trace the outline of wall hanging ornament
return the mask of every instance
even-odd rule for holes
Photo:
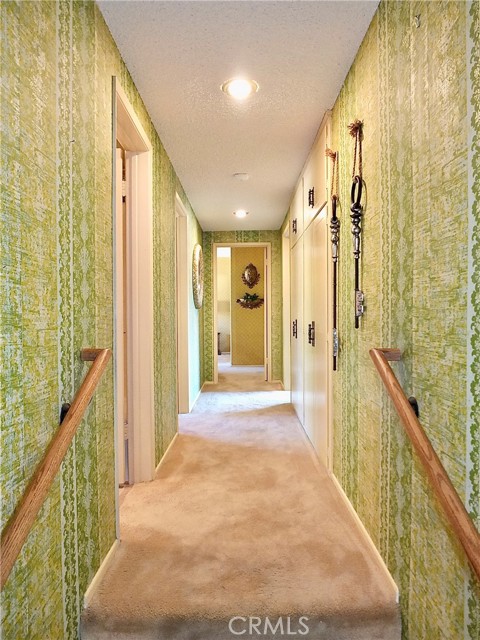
[[[203,291],[204,287],[203,282],[204,272],[202,247],[198,244],[196,244],[193,249],[192,270],[193,296],[195,308],[200,309],[203,303]]]
[[[249,309],[253,309],[261,307],[264,303],[264,299],[259,297],[258,294],[250,294],[246,292],[243,297],[236,300],[236,301],[242,308]]]
[[[363,121],[357,120],[348,125],[350,135],[355,138],[354,157],[353,161],[350,216],[352,224],[353,244],[353,252],[355,263],[355,328],[359,328],[359,318],[364,314],[364,295],[359,286],[360,279],[359,272],[359,267],[361,248],[361,224],[363,212],[361,201],[363,187],[362,170],[362,151],[363,129]],[[357,160],[358,162],[358,174],[357,171]]]
[[[242,274],[242,279],[243,283],[251,289],[258,283],[260,279],[260,275],[256,267],[250,262],[245,268]]]
[[[339,340],[337,324],[337,284],[339,248],[340,230],[340,220],[337,215],[337,204],[338,200],[337,191],[337,153],[328,148],[326,150],[326,156],[332,160],[331,185],[330,191],[332,206],[332,211],[330,220],[331,240],[331,245],[333,268],[333,279],[332,330],[332,346],[333,370],[337,371],[337,360],[339,349]]]

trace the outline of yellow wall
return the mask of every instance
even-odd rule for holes
[[[264,297],[264,263],[265,247],[232,247],[231,262],[231,291],[232,301],[231,305],[232,323],[232,365],[264,365],[264,323],[265,305],[256,309],[244,309],[235,301],[243,296],[246,292]],[[257,269],[260,275],[260,281],[251,289],[243,283],[241,276],[245,268],[251,262]]]

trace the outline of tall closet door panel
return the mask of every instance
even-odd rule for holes
[[[292,403],[299,419],[303,425],[304,417],[304,396],[303,353],[304,333],[303,326],[304,322],[303,315],[303,238],[300,238],[291,250],[291,334],[290,338],[291,342],[291,391]]]
[[[321,461],[327,466],[328,446],[328,349],[327,336],[328,314],[327,301],[328,297],[327,258],[327,207],[325,206],[313,221],[304,234],[304,315],[304,427]]]

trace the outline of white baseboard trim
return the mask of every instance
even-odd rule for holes
[[[155,476],[162,465],[167,456],[167,455],[175,442],[178,436],[178,431],[173,438],[165,451],[156,468],[155,469]]]
[[[112,561],[117,550],[120,544],[120,540],[116,539],[102,562],[98,570],[87,589],[84,595],[84,607],[87,607],[90,602],[95,591],[100,581],[103,577],[108,567]]]
[[[380,563],[384,567],[386,574],[387,574],[396,593],[396,602],[399,603],[399,592],[398,587],[390,573],[386,565],[384,560],[370,536],[365,526],[351,503],[335,475],[331,472],[329,472],[330,477],[335,485],[349,510],[358,524],[367,542]]]

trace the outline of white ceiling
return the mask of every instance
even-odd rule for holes
[[[149,112],[201,225],[204,230],[275,229],[281,226],[297,181],[325,111],[332,107],[377,6],[377,0],[282,0],[226,0],[222,1],[182,0],[157,1],[139,0],[101,0],[98,4]],[[219,89],[224,80],[242,74],[257,81],[261,89],[244,103],[236,103]],[[248,209],[250,215],[239,221],[231,213],[238,208]],[[232,177],[235,172],[247,172],[251,178],[243,183]]]

